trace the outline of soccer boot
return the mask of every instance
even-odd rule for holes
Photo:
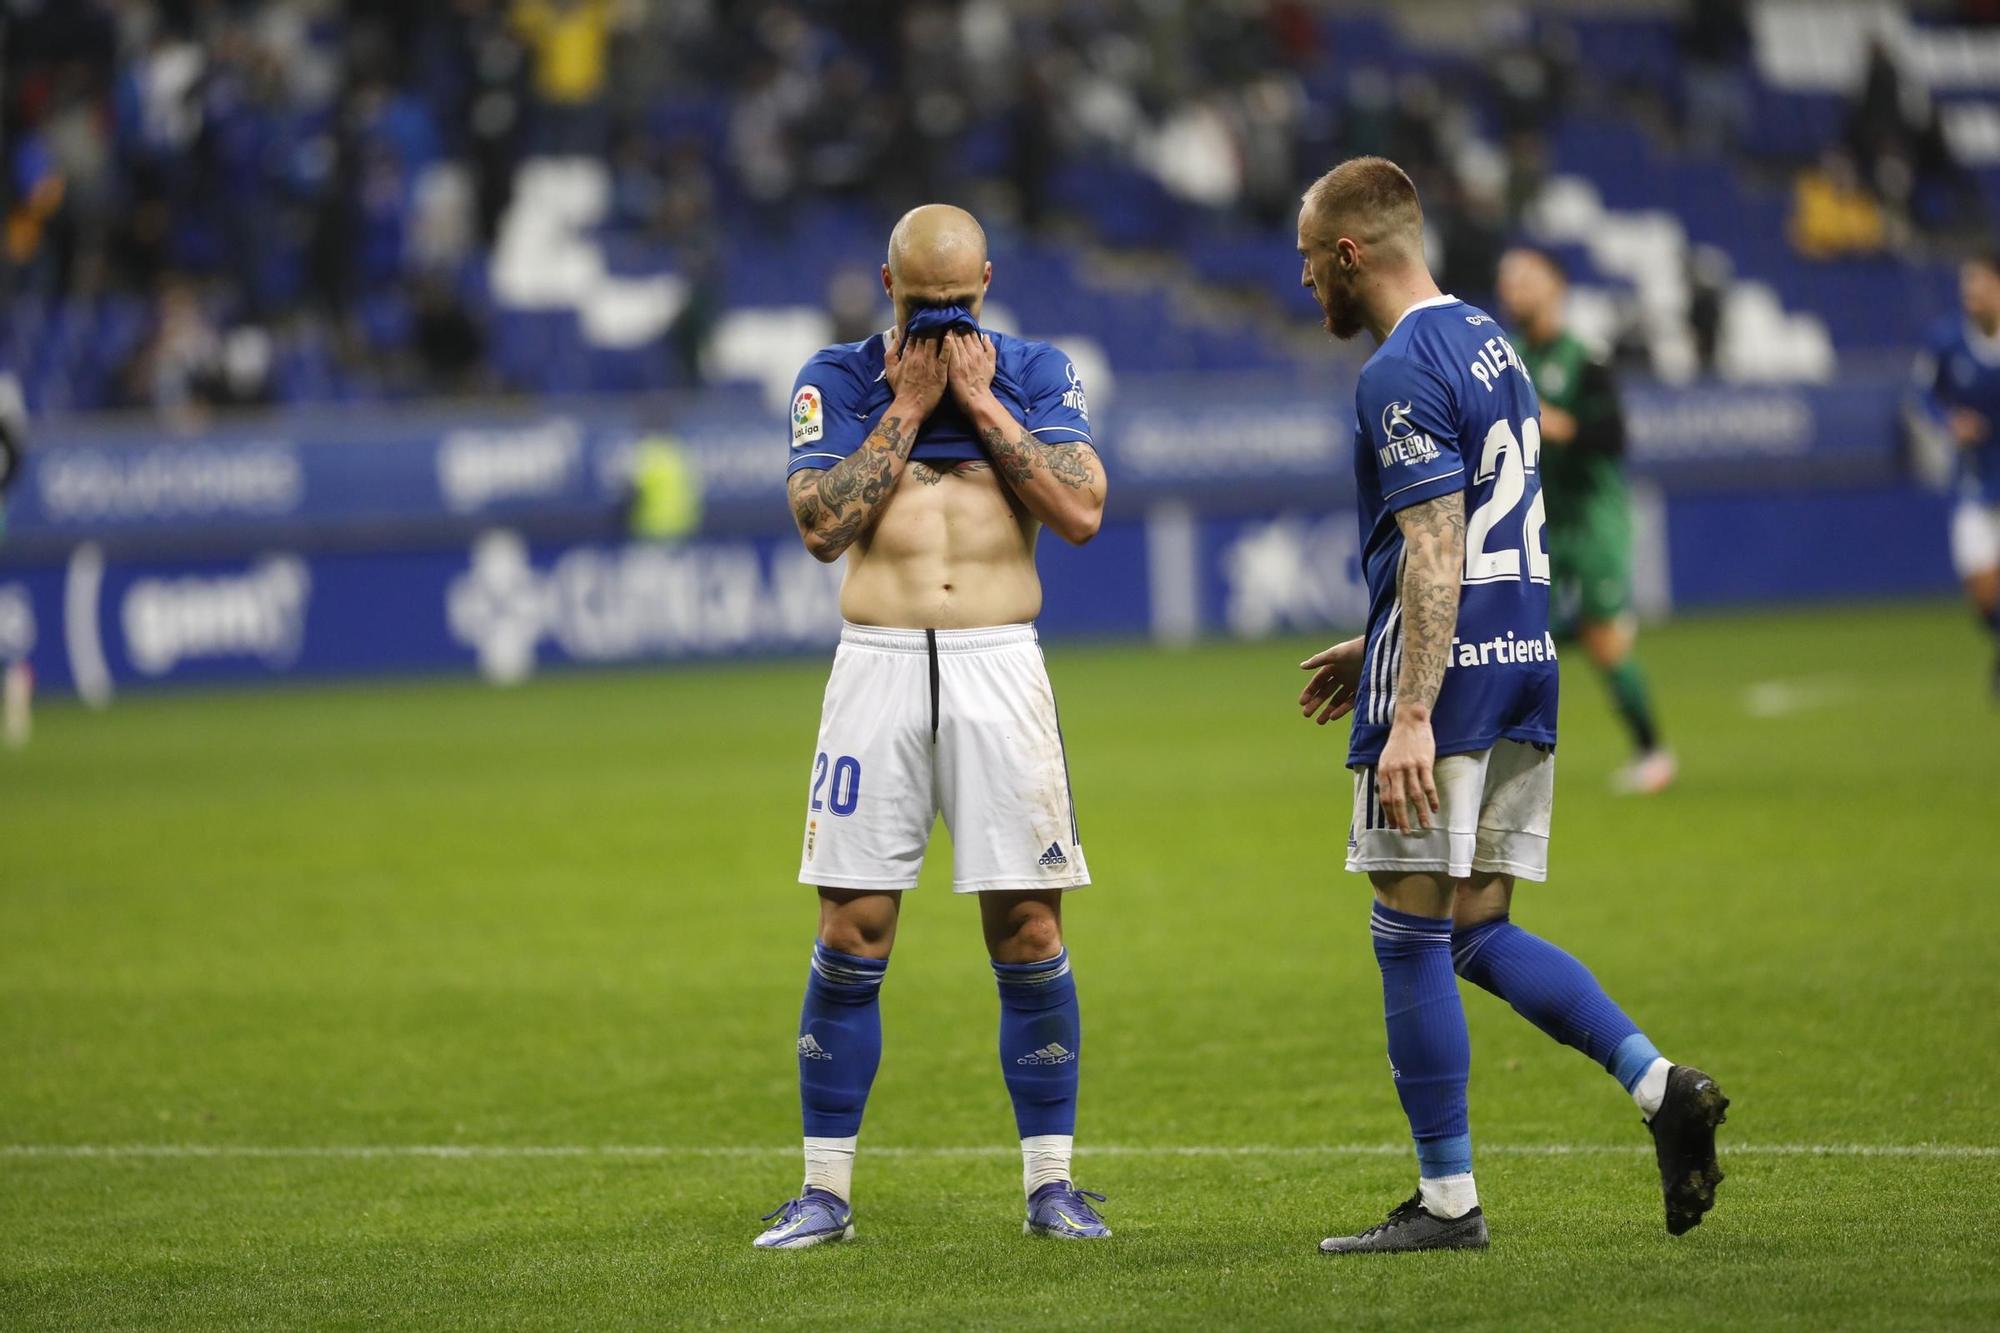
[[[1724,1121],[1729,1100],[1710,1077],[1694,1067],[1675,1065],[1669,1071],[1666,1090],[1659,1110],[1647,1123],[1655,1142],[1665,1204],[1667,1227],[1671,1235],[1680,1235],[1700,1224],[1703,1215],[1714,1206],[1716,1188],[1724,1177],[1716,1159],[1715,1132]]]
[[[1452,1249],[1483,1249],[1489,1246],[1489,1235],[1482,1208],[1476,1207],[1457,1219],[1442,1219],[1423,1208],[1420,1193],[1393,1209],[1383,1222],[1351,1236],[1330,1237],[1321,1241],[1318,1248],[1325,1253],[1389,1253]]]
[[[1663,749],[1656,749],[1647,752],[1613,775],[1611,784],[1614,792],[1623,795],[1656,795],[1671,786],[1677,775],[1677,762],[1671,752]]]
[[[1109,1238],[1112,1233],[1087,1200],[1105,1201],[1105,1195],[1077,1189],[1068,1181],[1056,1181],[1037,1188],[1028,1198],[1024,1234],[1045,1236],[1069,1240],[1085,1240]]]
[[[852,1208],[832,1192],[816,1187],[812,1187],[764,1217],[763,1221],[774,1223],[754,1240],[756,1248],[775,1249],[800,1249],[827,1242],[853,1239]]]

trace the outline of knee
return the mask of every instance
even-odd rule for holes
[[[893,907],[887,910],[869,910],[856,903],[826,907],[822,912],[818,940],[827,949],[863,958],[887,959],[894,941],[896,917]]]
[[[1453,905],[1453,934],[1457,936],[1492,923],[1507,920],[1509,913],[1507,905],[1468,900],[1463,894]]]
[[[1033,910],[1015,913],[989,939],[989,951],[994,961],[1007,964],[1020,964],[1040,962],[1054,957],[1061,952],[1063,945],[1059,920],[1054,913],[1046,910]]]

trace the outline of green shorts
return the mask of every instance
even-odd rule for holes
[[[1547,528],[1552,578],[1552,620],[1560,637],[1573,633],[1578,623],[1609,622],[1623,615],[1632,608],[1630,520],[1620,509],[1619,513],[1600,513],[1589,523]]]

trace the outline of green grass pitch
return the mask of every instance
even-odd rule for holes
[[[1313,1248],[1329,1230],[1368,1224],[1409,1191],[1414,1173],[1387,1067],[1363,887],[1340,871],[1348,811],[1343,725],[1319,731],[1295,716],[1302,641],[1167,651],[1058,645],[1051,652],[1095,886],[1070,899],[1068,929],[1086,1019],[1079,1182],[1107,1193],[1115,1240],[1086,1247],[1023,1239],[1012,1126],[994,1055],[995,1001],[972,906],[948,894],[943,838],[909,907],[885,992],[886,1051],[857,1170],[858,1241],[796,1254],[753,1253],[759,1215],[797,1187],[794,1027],[813,924],[812,894],[793,880],[824,663],[551,678],[511,692],[446,682],[125,699],[105,715],[51,706],[29,750],[0,759],[0,1327],[587,1328],[658,1325],[1415,1328],[1968,1327],[2000,1324],[1992,1208],[2000,1187],[2000,716],[1985,692],[1983,643],[1955,607],[1690,618],[1642,642],[1684,778],[1662,799],[1619,801],[1603,785],[1622,748],[1596,681],[1567,672],[1552,883],[1522,890],[1517,917],[1581,955],[1670,1055],[1705,1065],[1732,1095],[1719,1209],[1692,1235],[1667,1238],[1643,1127],[1604,1073],[1472,990],[1474,1144],[1495,1243],[1486,1254],[1330,1259]]]

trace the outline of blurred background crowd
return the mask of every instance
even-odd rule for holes
[[[886,318],[872,266],[893,215],[925,198],[967,203],[994,232],[998,299],[1029,332],[1065,335],[1113,370],[1280,370],[1318,354],[1291,247],[1300,184],[1346,154],[1386,152],[1418,178],[1446,288],[1483,300],[1505,241],[1529,233],[1561,255],[1577,282],[1577,324],[1629,363],[1660,378],[1828,379],[1843,358],[1905,353],[1922,321],[1950,308],[1950,260],[1991,240],[2000,171],[2000,2],[1980,0],[1931,7],[1692,3],[1535,9],[1444,3],[1384,11],[1277,0],[4,0],[4,298],[0,358],[36,412],[392,399],[469,393],[631,391],[788,375],[817,341],[863,336]]]

